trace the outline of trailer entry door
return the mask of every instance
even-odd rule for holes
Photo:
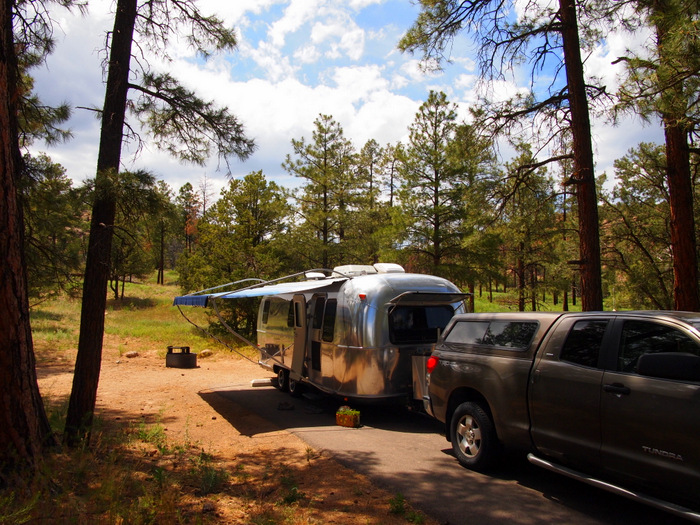
[[[303,377],[307,342],[307,326],[306,303],[305,296],[301,294],[293,295],[294,321],[294,346],[292,360],[292,366],[290,372],[290,378],[298,381]]]

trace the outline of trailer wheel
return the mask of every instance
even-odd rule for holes
[[[450,438],[455,455],[462,466],[475,471],[483,471],[492,466],[499,456],[500,449],[493,423],[487,413],[480,404],[472,402],[466,402],[459,405],[452,416],[450,428]]]
[[[303,386],[301,382],[293,379],[290,377],[288,380],[288,391],[291,396],[296,397],[300,397],[303,390]]]
[[[289,371],[283,368],[279,368],[277,372],[277,376],[276,385],[279,390],[283,392],[287,392],[289,388]]]

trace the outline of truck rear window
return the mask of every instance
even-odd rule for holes
[[[534,321],[502,321],[462,321],[455,324],[445,338],[445,342],[449,343],[472,344],[487,345],[519,349],[526,349],[529,345],[538,328],[538,323]]]
[[[390,341],[394,344],[425,343],[436,343],[439,332],[443,330],[454,314],[453,307],[446,305],[438,306],[397,306],[390,310],[388,320]]]

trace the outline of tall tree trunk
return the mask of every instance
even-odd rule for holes
[[[518,311],[522,312],[525,311],[525,273],[524,262],[522,257],[522,253],[524,250],[524,243],[520,242],[520,254],[518,258],[517,265],[517,283],[519,295],[518,296]]]
[[[533,312],[537,310],[536,299],[536,270],[533,266],[530,270],[531,290],[531,309]]]
[[[0,343],[0,433],[0,486],[3,472],[24,465],[34,465],[47,444],[51,443],[50,428],[38,389],[29,314],[26,265],[24,258],[24,229],[22,211],[17,192],[21,161],[18,143],[17,108],[18,93],[17,84],[18,73],[13,34],[12,16],[15,0],[4,0],[0,11],[0,254]]]
[[[652,9],[655,13],[657,42],[660,63],[657,73],[660,82],[666,86],[666,100],[671,102],[663,108],[661,116],[664,126],[667,165],[666,176],[669,191],[670,225],[674,280],[674,308],[678,310],[700,311],[700,294],[698,286],[698,263],[695,233],[693,192],[690,162],[690,151],[688,141],[689,130],[685,124],[689,97],[684,93],[684,84],[677,81],[677,71],[669,65],[675,63],[674,58],[666,55],[673,54],[672,45],[669,41],[669,32],[677,21],[674,17],[685,16],[663,1],[653,3]]]
[[[667,168],[667,180],[669,191],[670,219],[670,229],[674,277],[674,306],[677,310],[700,311],[700,296],[698,290],[698,265],[694,218],[693,192],[691,177],[687,132],[678,125],[675,125],[664,117],[665,129]]]
[[[111,45],[109,65],[95,183],[95,199],[93,205],[83,290],[80,331],[77,357],[66,423],[64,439],[67,444],[75,445],[84,440],[89,440],[97,393],[101,361],[107,289],[116,205],[114,186],[117,182],[120,161],[127,96],[132,42],[137,9],[137,0],[118,0]]]
[[[581,292],[582,310],[587,311],[602,310],[603,306],[598,212],[594,170],[589,111],[581,56],[575,0],[559,0],[562,31],[563,47],[567,78],[574,154],[574,171],[572,179],[576,184],[579,221]]]
[[[157,284],[164,285],[164,267],[165,235],[165,225],[163,220],[161,218],[160,227],[160,240],[159,259],[157,279]]]

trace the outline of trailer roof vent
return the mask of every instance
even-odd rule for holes
[[[309,272],[305,272],[305,278],[308,280],[318,280],[323,279],[327,276],[324,273],[320,272],[315,272],[311,271]]]
[[[394,263],[378,263],[373,265],[378,273],[382,274],[383,273],[405,273],[404,269],[401,265]]]
[[[354,265],[346,265],[338,266],[334,268],[334,273],[337,273],[343,276],[352,277],[358,276],[378,273],[374,266],[370,265]]]

